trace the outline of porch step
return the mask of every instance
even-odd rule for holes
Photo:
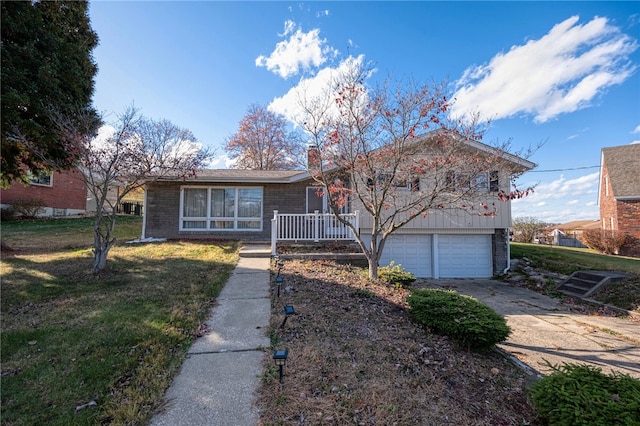
[[[603,271],[576,271],[557,287],[556,290],[568,295],[583,298],[587,298],[603,287],[612,282],[620,281],[628,276],[627,274],[617,272]]]
[[[251,258],[267,258],[271,256],[271,246],[268,244],[243,244],[240,248],[239,255],[240,257]]]

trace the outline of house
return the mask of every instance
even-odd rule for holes
[[[30,175],[28,186],[20,182],[14,182],[8,189],[0,189],[0,198],[3,208],[12,205],[17,202],[30,201],[36,201],[43,206],[40,216],[64,216],[85,213],[87,204],[87,188],[79,170],[46,173],[36,176]]]
[[[545,232],[547,242],[553,245],[572,247],[585,248],[586,246],[583,242],[583,232],[591,230],[597,230],[601,229],[600,220],[578,220],[560,224],[554,225],[546,229]]]
[[[602,148],[598,202],[600,211],[600,218],[602,229],[622,232],[627,235],[628,241],[621,249],[620,254],[640,257],[640,143],[628,145]]]
[[[201,170],[192,178],[166,178],[147,182],[144,206],[143,238],[214,238],[264,242],[351,239],[350,231],[327,212],[326,198],[321,195],[307,171]],[[419,277],[445,278],[488,277],[503,273],[509,266],[509,229],[511,225],[510,201],[497,201],[499,190],[509,191],[510,180],[508,172],[502,172],[498,183],[498,171],[488,171],[483,175],[487,200],[493,200],[501,205],[494,216],[473,215],[463,211],[436,212],[416,219],[399,229],[387,239],[380,265],[385,265],[393,261]],[[354,204],[345,209],[344,215],[357,227],[364,241],[371,233],[372,219]],[[508,160],[512,168],[523,171],[535,167],[533,163],[510,155]],[[482,150],[490,147],[473,141],[472,149]],[[428,182],[412,182],[410,186],[428,184]]]

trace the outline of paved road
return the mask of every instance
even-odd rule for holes
[[[640,322],[610,317],[575,314],[566,309],[559,300],[525,289],[516,287],[494,280],[426,280],[429,286],[455,290],[462,294],[467,294],[483,302],[505,317],[512,332],[507,341],[498,346],[540,374],[550,374],[547,362],[556,365],[564,363],[589,364],[600,368],[605,372],[619,371],[640,379]]]

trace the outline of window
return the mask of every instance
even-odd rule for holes
[[[36,175],[28,171],[28,176],[29,184],[34,185],[43,186],[47,186],[52,187],[52,172],[42,172]]]
[[[499,192],[499,175],[497,171],[485,172],[481,172],[474,175],[467,173],[448,171],[445,176],[445,184],[448,190],[452,191],[459,190],[464,191],[469,189],[473,189],[482,192]]]
[[[262,219],[262,213],[263,197],[262,188],[248,187],[183,187],[181,191],[180,230],[217,230],[240,231],[261,231],[263,226]]]
[[[413,192],[415,191],[419,191],[419,185],[420,181],[417,177],[412,180],[406,177],[395,176],[395,178],[392,174],[384,173],[378,173],[376,176],[376,190],[383,186],[384,183],[390,182],[390,186],[400,189],[408,190]],[[374,179],[370,178],[367,178],[367,184],[372,190],[374,185]]]

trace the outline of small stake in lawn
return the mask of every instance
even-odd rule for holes
[[[288,355],[288,350],[286,349],[284,350],[278,350],[274,351],[273,356],[274,361],[275,363],[279,368],[279,381],[282,385],[283,381],[283,368],[286,362]]]
[[[285,305],[284,308],[285,317],[280,327],[280,328],[284,328],[286,322],[289,316],[293,315],[295,314],[295,310],[293,306],[289,305]]]
[[[276,285],[277,283],[277,295],[278,299],[280,297],[280,293],[281,285],[282,285],[284,281],[283,277],[280,276],[281,269],[283,268],[284,264],[285,263],[279,262],[277,263],[278,267],[278,271],[275,280]],[[275,256],[276,259],[279,256]]]

